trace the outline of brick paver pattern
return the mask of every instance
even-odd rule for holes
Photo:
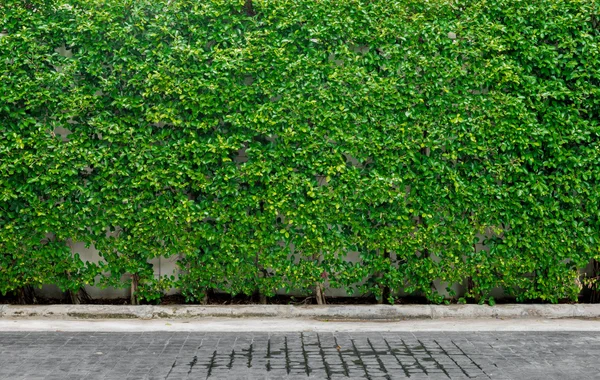
[[[136,379],[204,379],[208,380],[225,379],[373,379],[502,379],[529,380],[600,379],[600,334],[591,332],[513,332],[325,333],[226,333],[168,332],[123,333],[105,332],[0,332],[0,379],[56,380],[77,379],[131,380]]]

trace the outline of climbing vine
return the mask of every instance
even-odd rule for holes
[[[398,292],[419,293],[438,303],[465,285],[464,297],[485,302],[497,287],[521,300],[578,299],[581,273],[591,261],[600,259],[600,30],[597,0],[549,1],[480,0],[388,1],[241,0],[237,1],[59,0],[4,0],[0,6],[0,293],[15,292],[52,283],[74,293],[88,285],[132,287],[132,300],[156,301],[169,288],[178,287],[188,300],[200,300],[214,290],[268,297],[283,289],[314,293],[322,303],[327,287],[372,294],[392,301]],[[157,275],[151,261],[159,257],[178,257],[179,272]],[[98,250],[99,261],[84,260],[71,247],[76,240]]]

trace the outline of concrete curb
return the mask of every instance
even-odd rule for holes
[[[396,320],[419,319],[472,319],[501,318],[505,319],[530,318],[558,319],[563,318],[600,318],[600,304],[546,305],[509,304],[492,306],[482,305],[346,305],[325,306],[256,305],[216,306],[182,305],[163,306],[143,305],[139,306],[121,305],[0,305],[0,319],[21,319],[25,318],[46,319],[190,319],[221,317],[236,318],[250,317],[255,318],[297,318],[327,320]]]

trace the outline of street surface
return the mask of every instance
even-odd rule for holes
[[[480,379],[551,380],[600,379],[600,334],[596,331],[383,331],[360,332],[359,323],[356,332],[314,331],[272,332],[154,331],[136,332],[66,331],[12,331],[4,326],[0,332],[0,379],[43,379],[48,380],[85,379],[123,380],[144,379],[174,380],[179,379],[329,379]]]

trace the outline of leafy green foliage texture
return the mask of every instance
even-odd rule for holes
[[[48,283],[73,292],[85,285],[126,286],[134,277],[139,298],[156,301],[167,288],[178,287],[189,300],[199,300],[210,290],[271,296],[281,289],[311,292],[319,284],[361,293],[422,294],[434,302],[442,302],[446,286],[469,283],[465,296],[486,301],[495,287],[522,299],[555,301],[578,298],[581,270],[600,255],[600,6],[597,0],[399,0],[249,0],[2,0],[0,8],[0,293]],[[178,256],[179,274],[156,277],[150,259]],[[101,261],[83,260],[71,247],[77,241],[99,250]]]

